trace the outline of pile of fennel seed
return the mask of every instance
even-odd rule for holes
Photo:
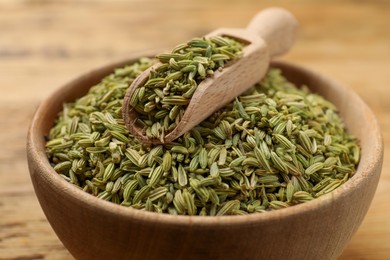
[[[46,148],[48,157],[55,171],[68,182],[101,199],[125,206],[153,212],[184,215],[238,215],[280,209],[309,201],[334,190],[354,175],[359,159],[360,150],[356,139],[347,133],[335,107],[319,95],[311,93],[305,86],[298,88],[284,78],[278,69],[270,69],[264,79],[234,101],[218,111],[173,143],[165,145],[145,146],[132,136],[124,125],[121,108],[124,95],[131,82],[142,72],[152,65],[154,61],[142,57],[137,62],[116,70],[90,89],[87,94],[71,103],[65,104],[47,138]]]

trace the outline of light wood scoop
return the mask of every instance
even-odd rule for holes
[[[222,107],[247,90],[262,79],[267,72],[271,58],[284,53],[288,51],[294,42],[297,26],[297,22],[293,15],[284,9],[278,8],[269,8],[258,13],[251,21],[246,29],[235,29],[221,28],[210,33],[205,36],[207,38],[214,36],[225,36],[233,38],[245,44],[242,57],[231,61],[226,64],[222,71],[216,71],[214,75],[205,79],[199,84],[190,101],[181,120],[174,129],[165,136],[163,143],[169,143],[185,133],[201,122]],[[144,85],[148,79],[150,72],[161,66],[161,63],[157,63],[137,77],[130,86],[124,98],[123,107],[123,116],[126,126],[132,134],[144,143],[153,144],[161,144],[162,140],[155,138],[150,138],[145,135],[143,131],[137,124],[138,113],[129,104],[131,97],[136,89]]]

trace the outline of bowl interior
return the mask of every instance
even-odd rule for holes
[[[271,66],[281,69],[284,76],[290,81],[296,84],[297,86],[304,85],[308,86],[312,91],[321,95],[333,103],[339,110],[348,130],[359,139],[361,147],[361,160],[358,167],[357,172],[349,181],[330,194],[321,197],[311,202],[284,209],[280,212],[287,214],[289,210],[293,213],[306,205],[314,206],[333,199],[353,186],[358,184],[366,172],[372,167],[379,162],[383,151],[381,133],[376,119],[370,110],[362,100],[351,90],[328,78],[299,66],[280,61],[273,61]],[[90,87],[98,83],[102,78],[110,73],[116,68],[132,62],[135,58],[129,60],[118,62],[87,73],[59,89],[43,102],[39,108],[32,122],[29,134],[28,144],[30,148],[28,152],[33,152],[35,159],[39,159],[41,165],[45,170],[41,172],[55,185],[66,187],[66,190],[76,196],[80,196],[79,199],[97,200],[96,205],[103,208],[110,207],[119,207],[118,206],[95,198],[90,195],[67,183],[54,172],[47,159],[45,151],[45,137],[54,123],[58,113],[62,108],[64,102],[71,102],[87,93]],[[134,210],[120,207],[119,213],[131,214]],[[272,217],[273,212],[260,215]],[[163,214],[162,216],[170,219],[169,215]],[[146,55],[151,56],[146,54],[140,54],[139,57]],[[151,213],[148,212],[141,212],[148,215]],[[185,220],[189,216],[184,216]],[[175,218],[182,216],[173,216]],[[198,216],[194,218],[203,218]],[[241,216],[235,216],[236,219]]]

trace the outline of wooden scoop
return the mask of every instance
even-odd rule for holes
[[[246,29],[234,29],[222,28],[214,31],[205,36],[207,38],[213,36],[227,36],[238,40],[246,44],[243,50],[243,55],[239,59],[228,62],[222,71],[216,71],[214,75],[203,80],[198,86],[191,99],[181,120],[173,130],[166,135],[164,140],[147,137],[136,123],[138,116],[137,112],[129,104],[132,95],[137,88],[143,86],[149,78],[150,72],[161,66],[161,63],[157,63],[137,77],[130,86],[124,98],[123,107],[123,116],[126,126],[133,135],[145,143],[153,144],[169,143],[191,129],[219,109],[247,90],[262,79],[267,72],[271,58],[284,53],[288,51],[294,42],[297,25],[297,21],[290,12],[280,8],[269,8],[258,13],[251,21]]]

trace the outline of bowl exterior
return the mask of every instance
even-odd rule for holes
[[[323,95],[334,103],[339,108],[349,130],[361,140],[362,158],[357,174],[345,184],[333,192],[311,202],[263,214],[253,214],[246,216],[204,217],[175,216],[145,212],[138,210],[118,206],[98,199],[65,182],[54,171],[47,160],[44,147],[45,138],[62,104],[82,95],[95,83],[114,68],[124,63],[117,63],[89,73],[58,90],[39,107],[29,130],[27,149],[29,168],[35,191],[46,217],[60,239],[74,257],[78,259],[333,259],[340,255],[343,249],[362,222],[374,195],[380,175],[383,157],[383,146],[378,124],[375,118],[362,100],[349,90],[328,79],[304,69],[287,63],[277,62],[272,65],[279,67],[291,81],[314,86],[313,90]],[[360,113],[361,120],[369,120],[370,124],[360,125],[356,122],[356,113]],[[366,139],[368,131],[373,138]]]

